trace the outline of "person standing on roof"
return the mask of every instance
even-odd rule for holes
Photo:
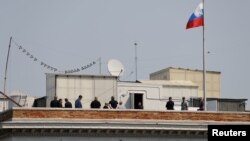
[[[198,108],[197,111],[204,111],[204,99],[202,98],[200,98],[199,110]]]
[[[182,97],[181,110],[188,110],[188,105],[186,99],[185,101],[185,97]]]
[[[114,96],[112,96],[110,101],[109,102],[110,106],[114,109],[116,109],[118,103],[114,98]]]
[[[92,100],[90,107],[93,108],[100,108],[101,107],[101,103],[99,102],[97,97],[96,96],[93,102]]]
[[[174,110],[174,102],[172,101],[172,97],[169,97],[169,100],[166,105],[167,110]]]
[[[79,95],[78,99],[75,101],[75,108],[82,108],[82,102],[81,104],[82,95]]]
[[[57,99],[57,96],[54,96],[54,101],[53,99],[50,103],[50,107],[54,108],[58,107],[59,103]]]
[[[71,101],[70,103],[66,97],[65,100],[65,108],[72,108],[72,106]]]

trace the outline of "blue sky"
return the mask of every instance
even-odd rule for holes
[[[122,80],[135,80],[134,67],[134,42],[138,42],[138,79],[149,79],[149,74],[156,71],[170,66],[194,69],[202,69],[202,28],[196,28],[188,30],[184,29],[190,16],[200,2],[200,0],[0,0],[0,46],[1,50],[0,57],[0,85],[2,91],[3,89],[4,71],[9,40],[10,36],[18,43],[40,60],[53,67],[63,70],[78,68],[96,60],[101,56],[102,62],[102,74],[109,74],[107,70],[107,64],[108,60],[113,58],[118,59],[123,63],[125,70]],[[249,81],[250,79],[250,66],[248,61],[250,50],[250,17],[249,0],[207,0],[205,4],[206,44],[207,50],[211,53],[207,55],[207,66],[208,70],[221,71],[221,89],[222,97],[227,98],[245,98],[250,99]],[[50,71],[31,59],[23,53],[13,44],[11,50],[7,81],[7,91],[20,90],[29,94],[37,96],[45,96],[45,73]],[[99,74],[99,67],[98,62],[94,66],[79,73],[94,74]],[[248,107],[250,110],[250,103]]]

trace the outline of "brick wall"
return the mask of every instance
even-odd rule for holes
[[[0,114],[0,121],[9,120],[12,118],[42,118],[47,119],[45,118],[68,119],[134,119],[141,120],[139,119],[146,120],[192,120],[197,121],[195,120],[214,121],[224,121],[231,122],[229,121],[236,122],[234,121],[243,122],[250,122],[250,113],[245,112],[239,113],[240,112],[235,113],[219,112],[193,112],[185,111],[187,112],[179,111],[155,111],[133,110],[99,110],[67,109],[63,109],[41,108],[33,108],[29,109],[21,108],[16,108],[9,111]]]

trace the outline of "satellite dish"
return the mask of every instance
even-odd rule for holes
[[[109,73],[113,76],[122,76],[124,71],[124,68],[122,64],[119,60],[114,59],[110,59],[108,62],[108,69]]]

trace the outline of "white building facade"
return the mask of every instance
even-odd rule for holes
[[[168,100],[171,96],[175,104],[174,109],[177,110],[181,110],[181,103],[182,97],[185,97],[187,101],[190,97],[197,97],[198,95],[198,86],[195,84],[189,81],[177,81],[155,80],[148,80],[146,81],[141,81],[136,83],[126,82],[118,82],[118,97],[120,101],[122,101],[127,109],[137,109],[137,105],[140,101],[143,105],[143,109],[148,110],[166,110],[166,103]],[[188,110],[197,110],[197,108],[191,108]]]
[[[83,99],[82,97],[83,108],[88,109],[90,108],[90,104],[94,99],[96,96],[101,103],[102,107],[103,106],[105,102],[109,102],[111,96],[115,97],[116,100],[117,96],[117,77],[113,76],[95,75],[75,75],[55,74],[46,74],[46,89],[47,103],[47,107],[51,106],[50,105],[50,101],[54,99],[54,96],[57,96],[58,99],[62,99],[63,101],[63,107],[64,105],[64,99],[67,98],[71,102],[73,107],[74,107],[74,103],[76,99],[77,99],[79,95],[82,95]]]
[[[54,74],[46,74],[47,81],[46,84],[47,108],[50,106],[50,102],[56,95],[60,99],[68,98],[74,108],[74,103],[80,94],[83,96],[82,102],[83,104],[83,109],[89,109],[91,101],[93,101],[96,96],[100,102],[102,106],[110,101],[110,100],[113,95],[118,102],[122,101],[123,105],[126,109],[137,109],[137,103],[141,102],[144,110],[166,110],[165,106],[167,101],[169,97],[172,97],[175,104],[175,110],[180,110],[180,105],[182,97],[186,97],[187,101],[191,97],[198,97],[198,86],[190,81],[178,81],[156,80],[152,80],[132,82],[121,82],[114,76],[90,75],[76,75]]]

